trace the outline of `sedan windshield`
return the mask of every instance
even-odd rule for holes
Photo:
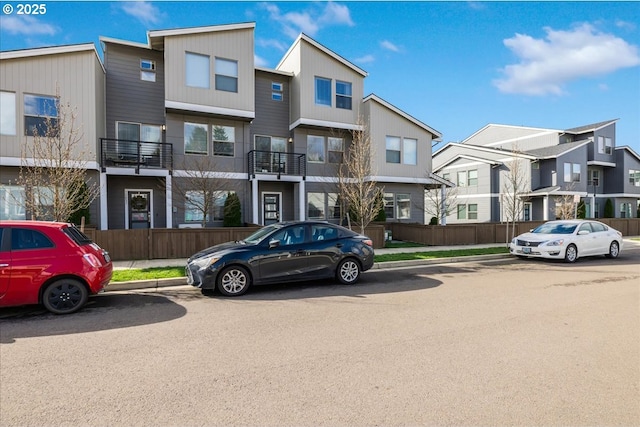
[[[260,229],[243,240],[246,244],[256,244],[263,240],[265,237],[282,226],[275,224],[274,225],[270,225]]]
[[[578,224],[554,223],[546,223],[536,228],[532,231],[533,233],[548,234],[572,234],[575,230]]]

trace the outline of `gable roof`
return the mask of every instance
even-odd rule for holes
[[[374,101],[386,108],[401,116],[411,122],[422,128],[433,135],[433,141],[440,141],[442,137],[442,134],[436,130],[425,124],[421,121],[417,119],[393,105],[383,99],[372,93],[363,99],[363,102]]]
[[[240,30],[245,29],[255,29],[255,22],[248,22],[246,23],[227,24],[219,25],[194,27],[170,29],[164,30],[153,30],[147,32],[148,45],[153,49],[162,50],[164,49],[164,38],[167,37],[184,35],[208,33],[214,32]]]
[[[560,155],[567,153],[576,149],[593,141],[586,139],[588,140],[582,140],[569,143],[557,144],[559,145],[545,147],[538,149],[534,149],[526,151],[527,154],[534,156],[539,159],[549,159],[558,157]]]
[[[38,57],[46,55],[53,55],[93,51],[99,64],[105,72],[103,63],[94,44],[95,43],[86,43],[82,44],[63,45],[46,47],[6,51],[0,52],[0,60],[18,59],[27,58]]]
[[[568,129],[563,132],[567,133],[576,134],[593,131],[600,129],[614,123],[620,119],[613,119],[596,123]]]
[[[434,171],[439,171],[445,168],[458,160],[463,159],[470,160],[476,162],[484,163],[488,164],[492,166],[498,166],[504,163],[498,161],[484,158],[480,157],[472,156],[465,154],[458,154],[450,159],[446,162],[434,169]]]
[[[288,56],[292,53],[296,46],[302,42],[305,42],[310,44],[321,51],[354,71],[358,73],[364,77],[368,77],[368,73],[362,69],[338,54],[331,50],[314,40],[302,32],[298,37],[293,43],[288,50],[284,55],[276,67],[277,70],[283,63]]]

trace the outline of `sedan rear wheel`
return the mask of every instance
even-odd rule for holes
[[[43,291],[42,302],[46,309],[52,313],[57,314],[69,314],[78,310],[85,305],[88,299],[88,289],[80,282],[73,279],[61,279],[52,283]]]
[[[351,258],[348,258],[340,262],[338,266],[337,273],[337,278],[339,282],[343,284],[350,285],[356,283],[359,278],[360,274],[360,268],[358,262]]]
[[[617,258],[619,254],[619,245],[617,241],[613,241],[610,245],[609,252],[606,256],[608,258]]]
[[[218,277],[217,282],[218,289],[224,296],[239,296],[245,293],[248,289],[250,285],[250,278],[248,273],[243,267],[237,266],[232,266],[223,270]]]
[[[573,263],[577,260],[578,256],[578,252],[577,248],[574,244],[570,244],[567,248],[566,250],[565,257],[566,262],[571,263]]]

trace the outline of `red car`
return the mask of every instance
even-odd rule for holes
[[[0,221],[0,307],[34,304],[43,304],[48,311],[57,314],[66,314],[75,312],[85,305],[90,294],[98,294],[109,282],[112,275],[113,265],[107,252],[102,249],[73,225],[59,222],[29,221]]]

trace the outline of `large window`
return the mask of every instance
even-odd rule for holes
[[[208,154],[208,126],[204,124],[190,123],[184,123],[184,134],[185,154]]]
[[[576,163],[564,163],[564,182],[580,182],[580,178],[581,168],[580,164]]]
[[[394,163],[399,164],[401,159],[400,137],[388,136],[386,138],[386,163]]]
[[[634,186],[639,187],[640,187],[640,170],[631,170],[630,168],[629,173],[629,183]]]
[[[156,81],[156,65],[155,61],[146,59],[140,59],[140,76],[141,80],[145,81],[154,82]]]
[[[396,194],[397,219],[410,219],[411,204],[410,195],[408,194]]]
[[[216,69],[215,80],[215,86],[216,90],[232,92],[238,92],[238,61],[219,58],[215,58],[215,65]]]
[[[612,154],[613,152],[613,142],[612,138],[608,137],[599,136],[598,139],[598,152],[602,154]]]
[[[336,108],[352,110],[352,84],[348,82],[336,81]]]
[[[16,97],[15,93],[2,91],[0,94],[0,134],[5,135],[16,135]]]
[[[206,55],[203,55],[187,52],[185,60],[186,68],[186,85],[191,87],[206,88],[210,88],[210,57]]]
[[[391,219],[395,218],[395,197],[393,193],[384,193],[384,205],[385,215],[387,219]]]
[[[329,163],[342,163],[344,155],[344,142],[343,138],[328,137],[328,159]]]
[[[214,155],[223,156],[234,156],[235,136],[235,128],[228,126],[213,126],[213,145]]]
[[[598,187],[601,185],[600,176],[600,172],[601,171],[592,169],[588,171],[588,186],[593,187]]]
[[[317,163],[325,163],[325,148],[324,137],[308,135],[307,138],[307,161]]]
[[[0,185],[0,220],[21,220],[26,219],[26,215],[24,205],[25,192],[23,187],[7,185]]]
[[[331,106],[331,81],[332,80],[320,77],[315,77],[315,104],[322,105]]]
[[[478,218],[478,208],[477,204],[469,204],[467,207],[468,215],[468,219],[473,220],[477,220]]]
[[[24,95],[24,107],[25,129],[25,135],[32,136],[36,134],[41,135],[47,135],[49,126],[54,127],[54,132],[58,124],[58,101],[56,97],[49,96],[29,95]]]
[[[460,187],[465,187],[467,184],[467,171],[460,171],[458,172],[457,173],[457,186]]]
[[[121,140],[138,141],[151,142],[162,142],[162,133],[160,125],[152,125],[136,123],[118,122],[116,123],[118,139]]]
[[[410,138],[404,138],[403,143],[403,149],[404,147],[403,156],[403,163],[410,165],[417,165],[417,140]]]
[[[207,211],[206,222],[212,221],[222,221],[224,218],[224,205],[228,196],[233,192],[223,191],[214,191],[210,193],[210,199],[208,200],[207,209],[205,207],[205,199],[203,191],[187,191],[185,195],[185,222],[203,222],[203,211]]]
[[[466,212],[467,206],[463,204],[458,204],[457,207],[457,219],[461,220],[467,218]]]
[[[307,217],[310,219],[319,219],[323,220],[340,219],[340,205],[338,195],[337,193],[314,193],[310,192],[307,196]]]

